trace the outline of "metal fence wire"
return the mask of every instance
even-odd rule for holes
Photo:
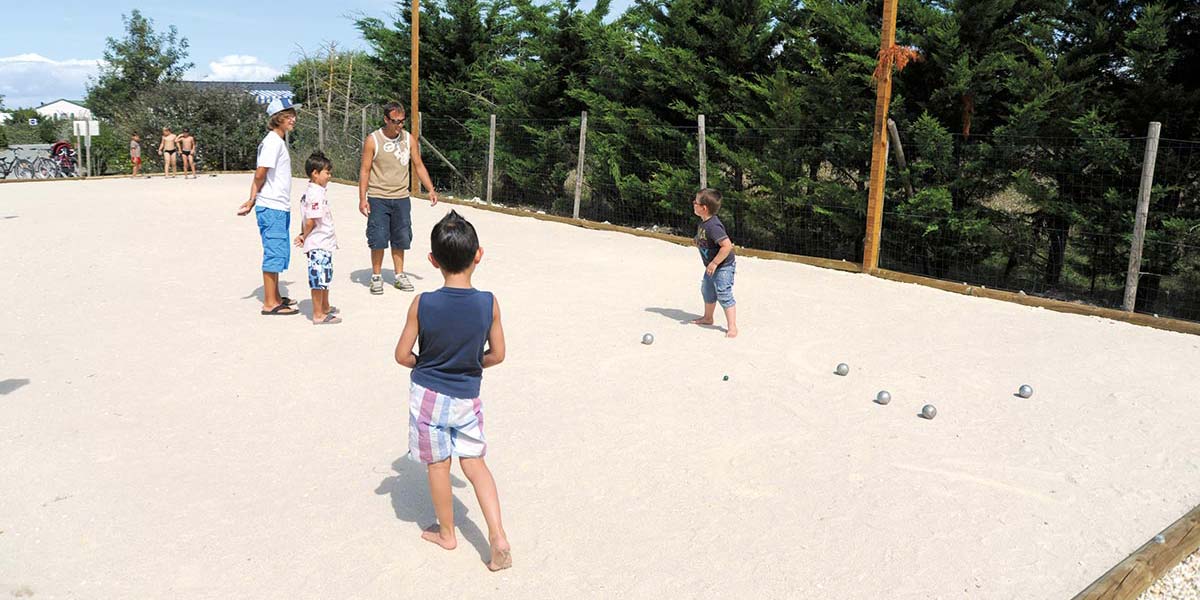
[[[545,213],[691,236],[697,226],[690,201],[702,184],[722,190],[724,201],[719,214],[737,246],[855,262],[862,262],[870,161],[870,131],[858,126],[835,129],[752,129],[692,126],[661,126],[587,113],[571,119],[511,119],[475,116],[420,115],[420,135],[424,163],[440,193]],[[1147,138],[1069,138],[939,135],[899,128],[889,156],[879,267],[939,279],[1112,308],[1122,308]],[[1200,321],[1200,141],[1158,139],[1135,311]],[[303,109],[290,139],[299,176],[306,153],[321,147],[334,162],[334,176],[356,181],[363,137],[382,123],[377,106],[351,106],[347,112],[326,115]]]

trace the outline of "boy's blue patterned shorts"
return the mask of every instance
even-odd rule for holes
[[[308,260],[308,275],[310,288],[316,290],[327,290],[332,279],[333,270],[332,267],[332,251],[321,249],[315,249],[307,252]]]

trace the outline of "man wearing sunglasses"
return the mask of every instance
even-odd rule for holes
[[[437,205],[438,198],[422,160],[418,140],[403,129],[406,111],[400,103],[392,102],[384,107],[384,127],[374,131],[364,140],[359,179],[360,212],[367,217],[366,236],[371,251],[372,269],[370,292],[377,295],[384,293],[381,271],[385,250],[390,246],[395,275],[394,287],[402,291],[414,291],[414,286],[404,272],[404,252],[411,247],[412,235],[410,189],[410,161],[414,166],[420,182],[429,190],[430,205]]]

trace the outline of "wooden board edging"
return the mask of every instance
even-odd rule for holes
[[[904,283],[913,283],[955,293],[1004,301],[1066,313],[1105,318],[1172,332],[1200,335],[1200,323],[1124,311],[1116,309],[1092,306],[1081,303],[1050,299],[967,284],[948,281],[882,269],[877,269],[871,273],[881,278]]]
[[[1157,536],[1144,544],[1077,595],[1072,600],[1135,600],[1148,588],[1187,557],[1200,548],[1200,506],[1196,506]]]

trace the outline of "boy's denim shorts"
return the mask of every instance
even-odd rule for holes
[[[701,291],[704,303],[709,304],[719,302],[722,308],[730,308],[736,304],[732,291],[736,268],[736,263],[717,268],[711,277],[706,271],[701,282]]]
[[[332,259],[332,252],[324,249],[313,249],[307,253],[308,261],[308,277],[311,290],[328,290],[333,274]]]
[[[263,247],[263,256],[262,271],[269,273],[279,273],[285,271],[290,264],[291,246],[289,242],[290,218],[290,211],[285,211],[257,206],[255,212]]]
[[[369,247],[374,250],[387,249],[390,243],[391,248],[406,250],[410,248],[412,239],[411,216],[411,198],[390,199],[367,197],[370,210],[367,219],[366,234]]]

